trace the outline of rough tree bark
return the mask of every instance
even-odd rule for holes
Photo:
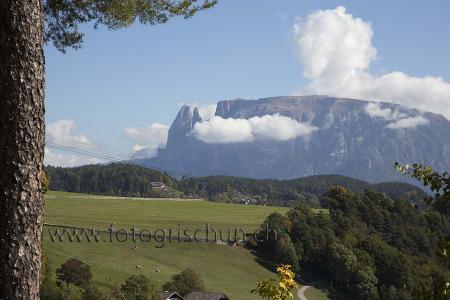
[[[43,48],[44,14],[41,0],[0,0],[0,7],[0,202],[0,299],[39,299],[39,286],[41,262],[41,237],[43,217],[43,199],[40,178],[43,171],[44,141],[44,59]]]

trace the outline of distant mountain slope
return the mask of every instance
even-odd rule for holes
[[[423,190],[407,183],[396,182],[392,182],[373,184],[360,180],[348,177],[336,175],[317,175],[291,180],[253,179],[239,177],[217,176],[213,176],[185,179],[177,182],[177,188],[186,194],[195,197],[202,197],[214,201],[238,202],[242,200],[250,200],[260,204],[264,204],[284,206],[295,206],[301,202],[308,203],[313,206],[320,207],[322,196],[331,186],[342,186],[352,192],[361,193],[366,190],[370,190],[384,194],[393,199],[402,199],[407,201],[420,207],[424,207],[424,203],[423,199],[428,196]]]
[[[217,104],[216,115],[225,119],[229,118],[249,120],[254,117],[272,116],[278,114],[318,129],[307,136],[300,136],[287,140],[261,139],[245,142],[213,143],[200,140],[193,132],[195,125],[204,122],[197,109],[192,110],[187,106],[183,106],[170,128],[168,141],[165,149],[160,150],[157,157],[150,159],[152,165],[189,174],[204,176],[217,174],[255,178],[288,179],[320,174],[339,174],[373,182],[394,181],[407,181],[408,179],[396,173],[392,165],[397,161],[404,163],[417,162],[432,166],[439,170],[450,170],[450,121],[440,115],[421,111],[390,103],[374,103],[365,101],[317,96],[305,97],[276,97],[257,100],[239,100],[221,101]]]

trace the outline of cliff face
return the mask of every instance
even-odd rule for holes
[[[393,170],[394,162],[417,162],[433,166],[439,170],[450,170],[450,121],[440,115],[419,111],[391,103],[381,103],[378,111],[371,115],[367,111],[368,102],[357,100],[315,96],[306,97],[278,97],[255,100],[241,100],[221,101],[217,103],[216,115],[223,118],[248,119],[252,117],[279,114],[319,128],[310,135],[284,141],[274,139],[256,140],[251,142],[212,144],[204,143],[192,134],[192,130],[197,122],[204,122],[196,108],[193,112],[188,106],[183,106],[170,128],[168,142],[165,149],[160,150],[156,158],[151,159],[152,165],[193,175],[223,174],[256,178],[270,178],[287,179],[319,174],[339,174],[358,178],[374,182],[405,179]],[[393,124],[399,116],[406,118],[422,117],[426,123],[415,126]]]

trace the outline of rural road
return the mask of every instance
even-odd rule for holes
[[[308,300],[305,296],[304,294],[305,292],[310,286],[304,285],[306,286],[302,286],[298,291],[297,294],[300,300]]]

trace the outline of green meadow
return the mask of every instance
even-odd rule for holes
[[[258,229],[268,215],[273,212],[278,212],[284,214],[289,208],[266,206],[260,206],[218,203],[194,199],[190,200],[180,199],[152,199],[126,198],[103,196],[97,196],[60,192],[48,192],[45,198],[46,204],[45,222],[54,224],[105,229],[109,228],[110,224],[114,224],[114,228],[130,229],[134,225],[140,229],[175,228],[179,225],[183,228],[204,228],[207,223],[213,227],[226,229],[238,227],[243,228],[250,232]]]
[[[53,271],[70,257],[76,257],[90,265],[93,273],[93,284],[106,291],[116,281],[124,279],[133,274],[144,274],[160,287],[174,274],[179,272],[188,267],[195,269],[202,277],[208,290],[226,293],[231,299],[242,300],[258,299],[249,292],[255,287],[257,282],[275,276],[258,263],[255,256],[249,251],[240,247],[233,247],[208,243],[171,243],[162,248],[158,248],[150,244],[137,243],[138,247],[134,248],[135,244],[131,242],[123,243],[104,243],[74,242],[54,243],[45,235],[45,252],[50,262],[50,267]],[[135,270],[138,265],[143,268],[139,270]]]
[[[45,252],[53,271],[70,257],[76,257],[91,265],[94,276],[93,283],[106,290],[116,281],[123,279],[133,274],[144,274],[160,286],[174,274],[190,266],[201,274],[208,290],[226,293],[232,299],[244,300],[258,298],[250,293],[258,281],[275,276],[258,262],[256,256],[247,249],[212,243],[167,242],[164,247],[158,248],[155,242],[108,242],[70,242],[66,239],[62,242],[52,242],[48,233],[49,229],[55,229],[46,226],[44,230]],[[196,200],[164,199],[137,199],[97,196],[58,192],[49,192],[46,196],[46,209],[45,222],[60,225],[105,229],[113,222],[116,229],[122,228],[129,229],[133,224],[138,228],[146,228],[150,229],[175,227],[179,224],[184,227],[194,228],[201,227],[207,223],[214,227],[220,228],[239,227],[248,230],[256,230],[268,215],[273,212],[286,213],[287,208],[216,203]],[[137,270],[136,266],[143,267]]]

